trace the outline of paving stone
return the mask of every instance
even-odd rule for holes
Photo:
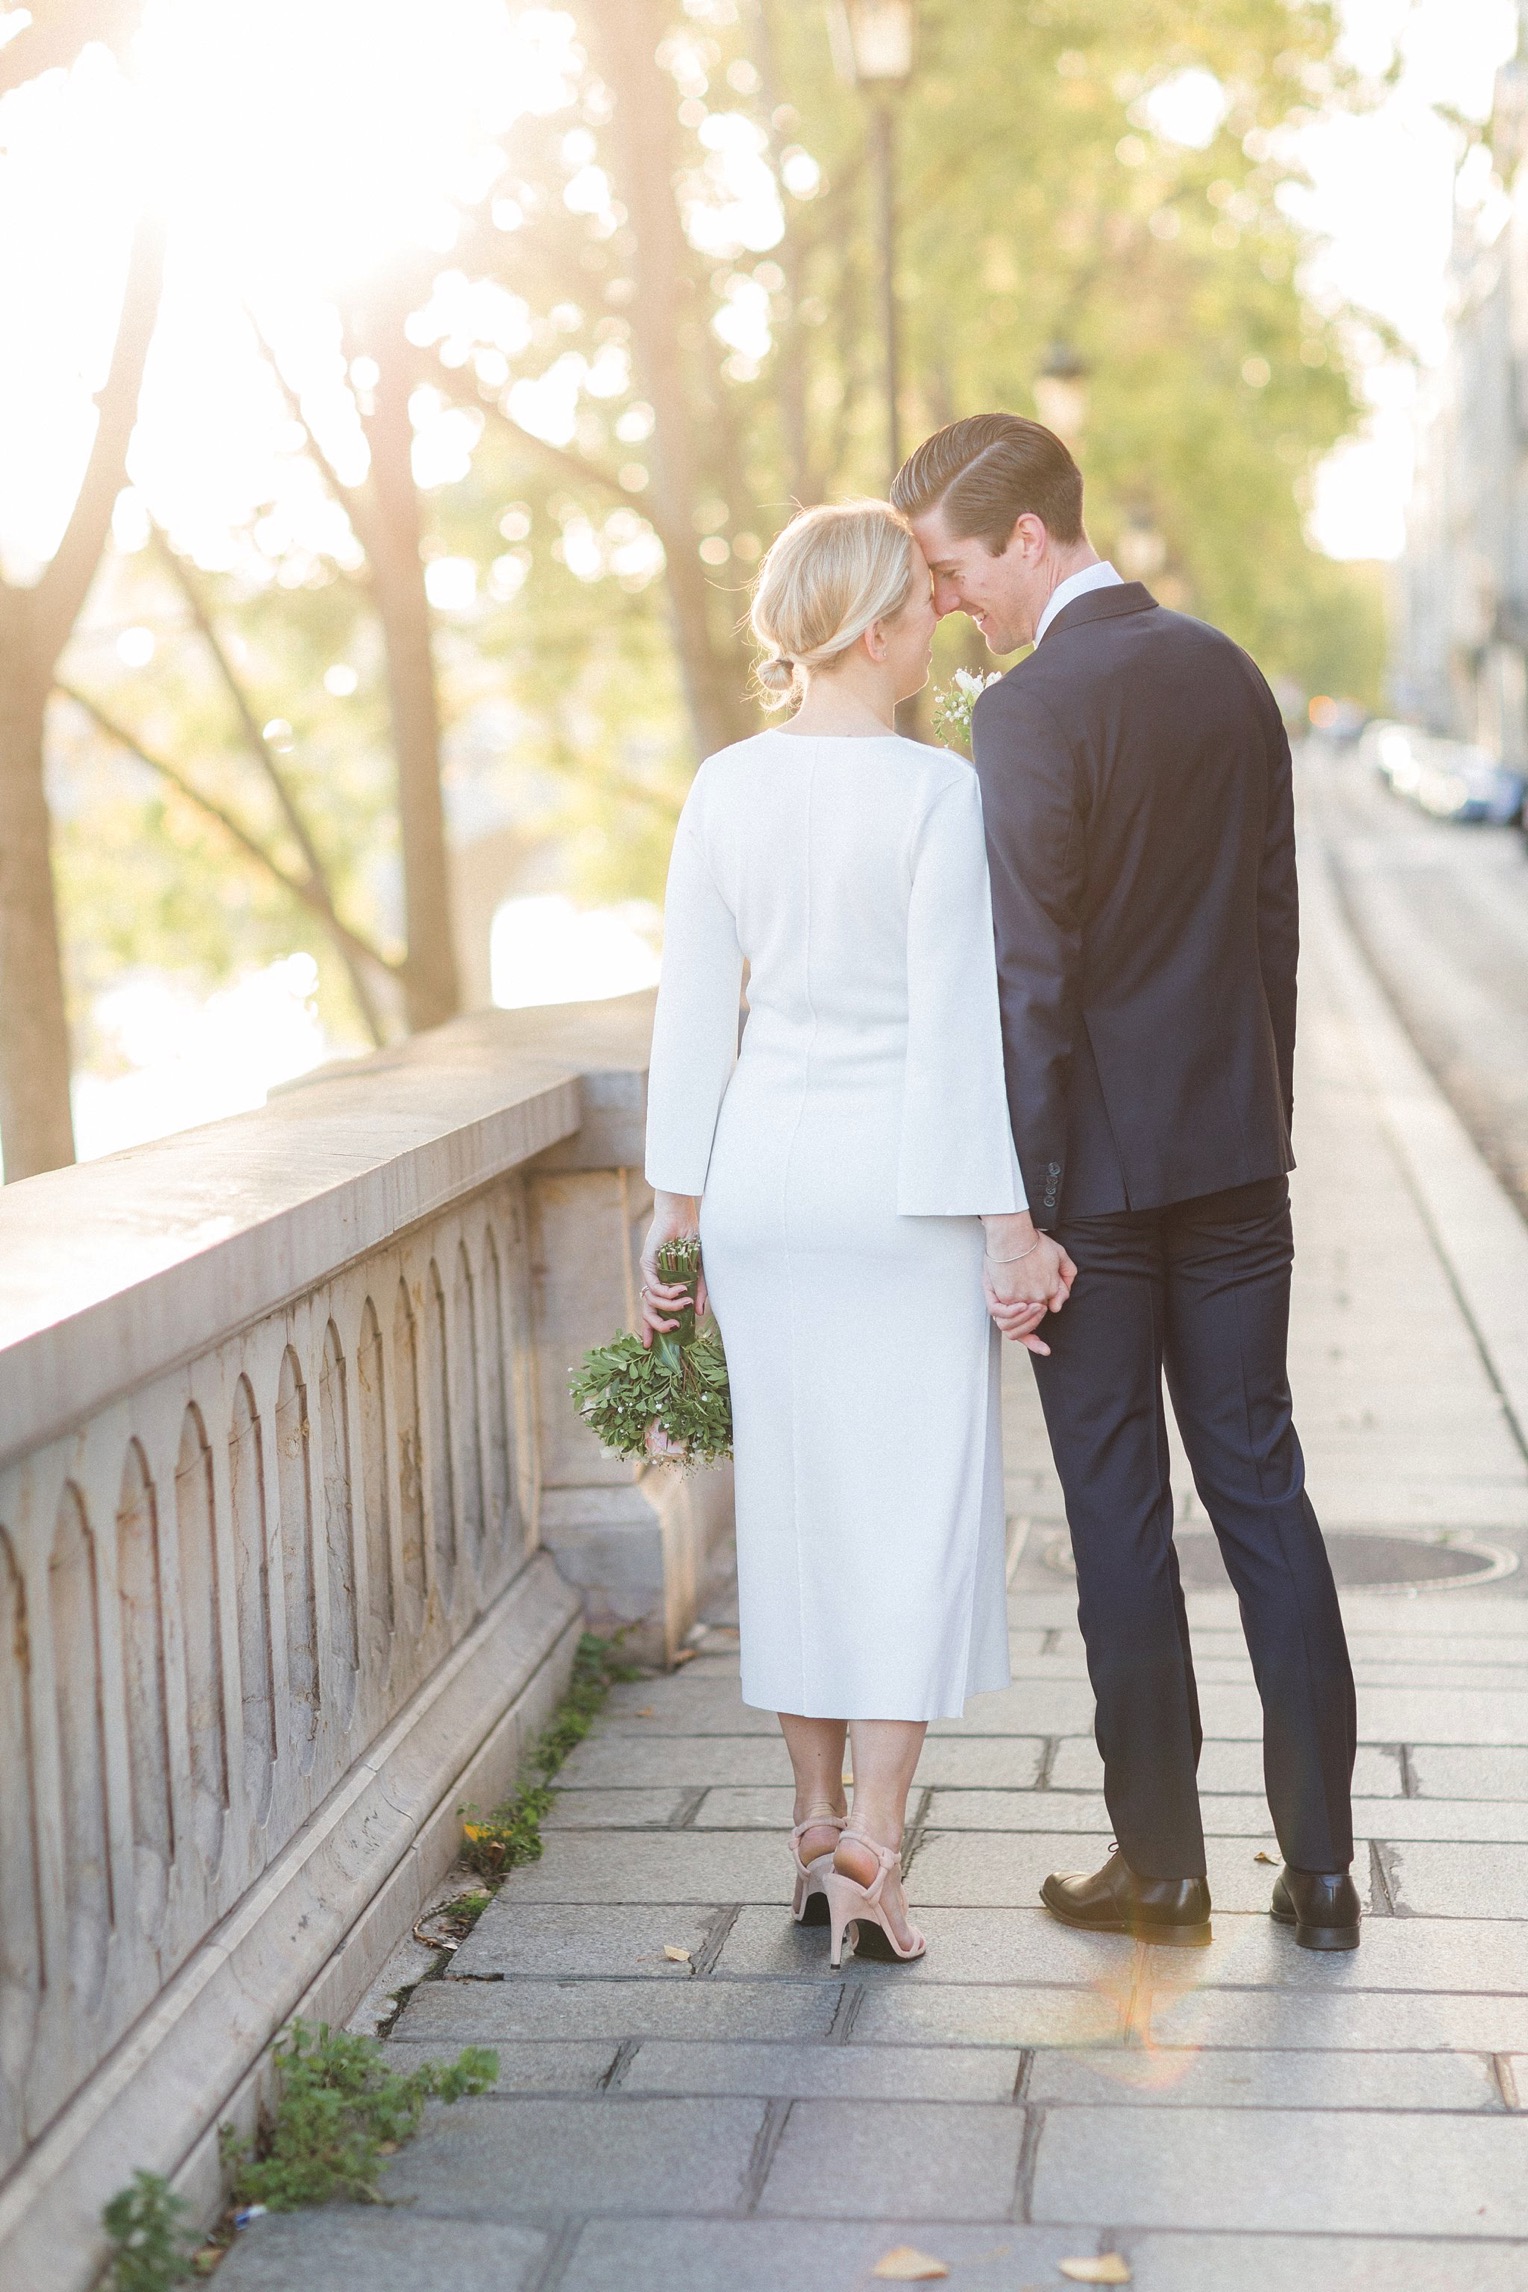
[[[813,2040],[826,2036],[839,2009],[844,1986],[838,1981],[802,1982],[697,1981],[683,1976],[674,1982],[607,1980],[424,1983],[413,1993],[394,2034],[407,2039],[449,2040],[454,2046],[563,2038],[571,2040],[644,2037],[707,2040]]]
[[[1265,1916],[1217,1916],[1214,1943],[1207,1951],[1151,1948],[1142,1979],[1163,1988],[1189,1982],[1198,1988],[1272,1986],[1327,1996],[1362,1990],[1398,1990],[1513,1993],[1528,1990],[1528,1922],[1372,1916],[1364,1922],[1362,1944],[1356,1952],[1333,1955],[1298,1949],[1291,1933]]]
[[[486,2221],[442,2219],[384,2207],[327,2206],[320,2210],[261,2217],[239,2236],[218,2270],[220,2281],[235,2292],[381,2292],[419,2292],[422,2285],[447,2284],[453,2292],[513,2292],[532,2283],[541,2266],[550,2239],[531,2228]]]
[[[1528,1749],[1447,1746],[1422,1741],[1410,1747],[1410,1762],[1422,1796],[1468,1800],[1515,1800],[1528,1803]]]
[[[879,2222],[766,2219],[727,2220],[703,2223],[679,2219],[588,2222],[581,2232],[566,2274],[558,2278],[558,2292],[848,2292],[870,2286],[870,2271],[879,2256],[897,2245],[910,2244],[947,2261],[959,2292],[1016,2292],[1016,2287],[1059,2284],[1056,2262],[1076,2248],[1071,2232],[985,2223],[957,2224],[893,2216]]]
[[[663,1952],[668,1943],[698,1954],[717,1914],[717,1908],[694,1903],[605,1906],[522,1902],[501,1891],[452,1960],[450,1981],[604,1975],[678,1981],[690,1979],[690,1967],[668,1961]]]
[[[930,1729],[930,1741],[984,1736],[1070,1734],[1091,1733],[1094,1714],[1094,1695],[1087,1681],[1021,1682],[1003,1691],[973,1697],[963,1718],[938,1720]]]
[[[1500,2111],[1500,2092],[1485,2057],[1473,2054],[1377,2052],[1176,2049],[1153,2044],[1080,2053],[1053,2051],[1036,2052],[1023,2093],[1029,2103],[1182,2107]]]
[[[578,1746],[558,1774],[557,1788],[673,1788],[689,1791],[714,1785],[768,1786],[791,1785],[791,1766],[784,1743],[777,1730],[772,1736],[678,1738],[666,1735],[597,1734]]]
[[[1355,1681],[1361,1696],[1371,1691],[1409,1689],[1429,1691],[1462,1689],[1492,1695],[1521,1694],[1524,1677],[1528,1675],[1528,1652],[1519,1655],[1522,1642],[1508,1642],[1502,1647],[1497,1661],[1444,1662],[1424,1659],[1420,1656],[1363,1660],[1353,1659]]]
[[[1090,1936],[1065,1928],[1040,1909],[998,1910],[935,1906],[925,1910],[919,1902],[915,1864],[911,1891],[916,1918],[928,1941],[927,1956],[905,1966],[852,1960],[856,1978],[893,1980],[901,1987],[970,1982],[1090,1983],[1128,1979],[1134,1948],[1127,1938]],[[826,1969],[828,1938],[826,1928],[797,1928],[785,1911],[745,1905],[731,1927],[716,1965],[718,1976],[808,1976]]]
[[[519,1905],[530,1903],[709,1903],[743,1901],[788,1905],[791,1891],[790,1863],[782,1841],[775,1836],[674,1831],[644,1831],[621,1838],[618,1847],[608,1839],[563,1833],[549,1839],[542,1859],[512,1871],[492,1910],[511,1934]],[[688,1943],[684,1935],[663,1935],[660,1939]]]
[[[791,1786],[772,1788],[723,1787],[709,1790],[694,1817],[693,1827],[697,1830],[754,1828],[768,1830],[781,1837],[790,1830],[794,1817],[794,1795]]]
[[[928,2047],[877,2045],[704,2044],[652,2041],[643,2044],[620,2078],[622,2092],[714,2093],[918,2101],[1010,2102],[1023,2056],[1018,2047]]]
[[[1048,1652],[1049,1634],[1045,1627],[1036,1625],[1031,1618],[1010,1626],[1009,1641],[1011,1665],[1020,1663]],[[1079,1636],[1075,1644],[1080,1647],[1081,1643]]]
[[[430,2110],[421,2133],[388,2162],[381,2189],[389,2204],[421,2203],[459,2217],[549,2220],[570,2214],[609,2213],[625,2216],[680,2210],[701,2216],[740,2210],[748,2168],[766,2104],[750,2099],[625,2099],[618,2093],[580,2100],[532,2100],[515,2097],[488,2097]]]
[[[701,1679],[690,1682],[681,1671],[674,1679],[640,1683],[614,1690],[602,1724],[611,1735],[634,1735],[642,1739],[665,1735],[768,1735],[780,1741],[777,1715],[744,1705],[735,1682]]]
[[[1024,1788],[1034,1784],[1046,1746],[1042,1738],[1017,1736],[979,1739],[931,1735],[926,1740],[915,1780],[915,1788],[948,1785],[968,1787]]]
[[[559,1796],[541,1824],[543,1832],[585,1828],[666,1828],[686,1805],[692,1794],[674,1789],[583,1789],[565,1790],[559,1787]]]
[[[964,2047],[1091,2047],[1119,2042],[1132,1992],[1127,1961],[1117,1986],[1076,1987],[966,1983],[918,1987],[895,1983],[866,1981],[853,2027],[852,2050],[864,2046],[946,2045]]]
[[[1484,1592],[1454,1591],[1442,1594],[1401,1599],[1356,1593],[1342,1595],[1345,1628],[1354,1634],[1400,1631],[1419,1641],[1463,1636],[1476,1644],[1523,1637],[1528,1626],[1524,1603],[1528,1588],[1521,1570]],[[1519,1467],[1515,1495],[1520,1512],[1528,1507],[1528,1475]],[[1503,1533],[1510,1539],[1522,1532],[1522,1517]]]
[[[924,1821],[928,1831],[1034,1832],[1110,1835],[1107,1811],[1101,1793],[995,1789],[983,1790],[938,1788]]]
[[[1122,2107],[1050,2112],[1038,2145],[1032,2207],[1036,2220],[1055,2224],[1107,2219],[1129,2226],[1475,2237],[1528,2236],[1528,2117],[1202,2109],[1162,2112]]]
[[[1259,2236],[1150,2232],[1121,2239],[1133,2269],[1133,2292],[1275,2292],[1407,2292],[1522,2292],[1522,2246],[1478,2240],[1367,2238],[1362,2240],[1305,2235]]]
[[[1528,1693],[1520,1687],[1513,1692],[1451,1687],[1446,1690],[1372,1688],[1359,1698],[1359,1737],[1364,1741],[1447,1745],[1528,1746]]]
[[[1522,1920],[1528,1909],[1528,1844],[1406,1842],[1390,1847],[1387,1859],[1394,1876],[1397,1905],[1420,1917]]]
[[[792,2106],[757,2207],[761,2215],[882,2218],[903,2207],[929,2220],[1008,2221],[1013,2217],[1018,2160],[1025,2130],[1024,2112],[1010,2105],[804,2100]]]
[[[1138,2027],[1148,2022],[1153,2040],[1160,2045],[1299,2049],[1426,2050],[1492,2053],[1528,2049],[1528,1997],[1486,1993],[1341,1991],[1325,1996],[1272,1989],[1213,1989],[1182,1991],[1159,1988],[1138,2006]]]
[[[1388,1841],[1439,1841],[1528,1843],[1528,1801],[1494,1800],[1448,1800],[1426,1797],[1385,1801],[1354,1800],[1355,1829],[1366,1842],[1372,1836]],[[1521,1895],[1511,1914],[1518,1915]]]
[[[495,2047],[499,2064],[493,2092],[571,2093],[600,2090],[612,2067],[619,2047],[614,2039],[564,2041],[554,2040],[499,2042]],[[393,2036],[385,2046],[389,2066],[404,2074],[429,2061],[448,2063],[456,2060],[461,2045],[439,2039],[427,2040]]]

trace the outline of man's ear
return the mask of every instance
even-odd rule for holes
[[[1021,558],[1034,559],[1043,554],[1048,540],[1047,530],[1042,519],[1033,512],[1022,512],[1017,518],[1007,538],[1000,548],[993,550],[993,556],[1005,557],[1016,545]]]

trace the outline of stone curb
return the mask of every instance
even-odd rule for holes
[[[1321,957],[1348,1023],[1357,1065],[1370,1083],[1408,1185],[1442,1260],[1520,1451],[1528,1458],[1528,1228],[1418,1053],[1382,987],[1346,915],[1330,852],[1322,843],[1319,866],[1306,865],[1301,890],[1308,909],[1320,912]]]

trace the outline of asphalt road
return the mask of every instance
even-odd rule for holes
[[[1438,823],[1391,794],[1353,754],[1311,742],[1303,758],[1305,832],[1326,844],[1345,911],[1417,1047],[1496,1172],[1528,1217],[1528,840],[1517,830]]]

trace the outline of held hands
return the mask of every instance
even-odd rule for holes
[[[1049,1355],[1050,1348],[1035,1334],[1047,1313],[1059,1312],[1069,1297],[1077,1268],[1064,1249],[1047,1234],[1037,1232],[1026,1212],[987,1222],[987,1248],[983,1266],[983,1285],[989,1312],[1004,1336],[1038,1355]]]
[[[695,1198],[655,1192],[654,1214],[641,1257],[642,1288],[638,1303],[641,1341],[650,1350],[654,1336],[676,1329],[680,1312],[690,1298],[686,1283],[665,1283],[658,1274],[657,1253],[664,1243],[697,1233],[699,1204]],[[708,1302],[703,1270],[696,1285],[695,1306],[697,1323],[705,1318]]]

